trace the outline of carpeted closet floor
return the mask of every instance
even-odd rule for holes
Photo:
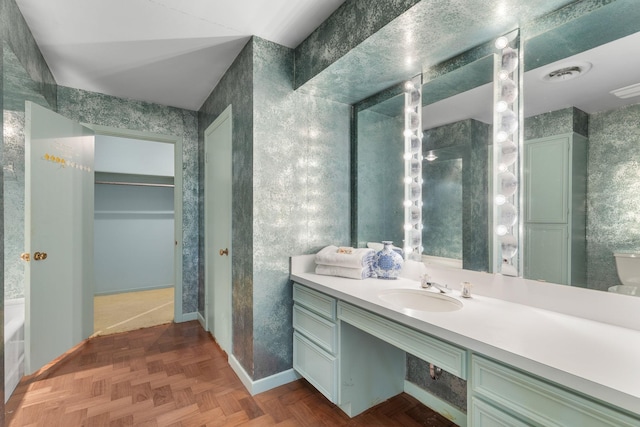
[[[159,289],[99,296],[94,297],[94,336],[110,334],[138,329],[172,322],[174,318],[174,287]]]

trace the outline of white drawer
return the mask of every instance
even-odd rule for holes
[[[297,332],[294,332],[293,341],[293,368],[326,397],[333,403],[337,403],[338,392],[337,389],[338,363],[337,358],[317,346]]]
[[[471,388],[473,393],[482,396],[496,405],[519,415],[537,425],[552,427],[578,426],[583,427],[636,427],[640,425],[640,419],[630,417],[603,404],[588,399],[557,386],[514,369],[486,359],[477,355],[472,355]]]
[[[330,321],[304,308],[296,303],[293,308],[293,326],[295,330],[304,335],[316,344],[328,351],[334,354],[337,352],[337,327],[336,323]]]
[[[471,400],[471,408],[470,412],[471,416],[471,426],[476,427],[529,427],[528,425],[492,406],[474,396]]]
[[[308,309],[332,321],[336,321],[336,300],[333,298],[294,282],[293,291],[293,301],[304,306]]]
[[[463,379],[467,378],[466,350],[440,340],[367,311],[341,301],[338,305],[339,319],[350,324],[403,350],[413,355],[438,366],[444,370]]]

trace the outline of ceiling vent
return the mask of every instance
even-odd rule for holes
[[[609,92],[619,98],[624,99],[640,96],[640,83],[639,83],[617,89]]]
[[[586,62],[579,63],[562,65],[560,68],[555,68],[550,71],[546,71],[541,75],[542,80],[551,83],[562,82],[574,79],[587,73],[591,68],[593,64]]]

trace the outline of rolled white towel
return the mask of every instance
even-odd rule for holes
[[[357,268],[342,267],[326,265],[318,264],[315,271],[317,273],[315,274],[341,277],[361,280],[367,278],[371,276],[371,270],[369,267]]]
[[[330,245],[324,248],[317,253],[315,257],[316,264],[319,264],[331,266],[353,268],[361,268],[369,266],[372,262],[374,253],[373,249],[365,248],[352,249],[354,250],[350,253],[340,253],[337,246]]]

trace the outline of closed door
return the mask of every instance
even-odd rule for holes
[[[94,136],[90,129],[35,104],[26,102],[25,151],[25,253],[22,258],[27,261],[25,271],[25,372],[30,374],[64,353],[93,333],[93,274]]]
[[[231,264],[232,249],[231,240],[232,220],[231,216],[232,190],[232,125],[231,106],[229,106],[205,132],[205,244],[206,262],[205,269],[206,319],[207,327],[223,350],[230,354],[232,345]]]

